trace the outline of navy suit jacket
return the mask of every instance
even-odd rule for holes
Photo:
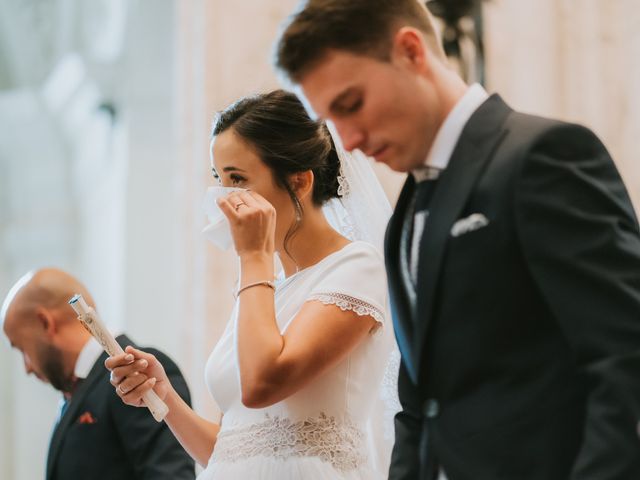
[[[450,480],[621,480],[640,479],[640,442],[637,429],[640,418],[640,236],[637,219],[623,183],[607,150],[591,131],[583,127],[515,112],[494,94],[470,117],[432,197],[420,248],[416,304],[411,305],[400,272],[399,247],[403,221],[414,190],[414,179],[408,178],[387,231],[385,253],[395,331],[403,359],[398,382],[402,411],[396,416],[396,438],[389,478],[395,480],[428,478],[427,473],[443,468]],[[489,220],[487,225],[456,237],[450,234],[455,222],[478,212]]]
[[[89,374],[74,394],[63,416],[54,429],[50,444],[47,462],[46,480],[191,480],[195,478],[195,463],[182,447],[164,422],[157,423],[147,408],[138,408],[125,405],[117,395],[109,380],[109,373],[103,364],[107,356],[105,352],[95,363]],[[174,388],[186,402],[190,404],[190,396],[186,382],[175,363],[163,353],[153,349],[145,349],[150,353],[154,354],[162,364]],[[128,345],[136,346],[125,336],[119,336],[117,340],[123,348]],[[79,418],[87,412],[96,423],[84,422]]]

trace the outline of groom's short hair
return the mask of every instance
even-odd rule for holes
[[[281,34],[276,47],[275,56],[275,64],[290,80],[297,82],[310,70],[319,63],[328,50],[341,50],[357,54],[370,56],[385,61],[389,61],[394,33],[403,26],[411,26],[421,31],[430,49],[441,58],[445,57],[430,14],[424,5],[417,0],[303,0],[296,11],[290,17]]]

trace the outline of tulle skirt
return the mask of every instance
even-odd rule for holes
[[[196,480],[243,480],[247,479],[254,480],[381,480],[387,477],[380,472],[375,472],[367,465],[343,471],[335,468],[332,464],[317,457],[292,457],[283,459],[263,456],[255,456],[250,458],[232,462],[212,460],[204,471],[198,476]]]

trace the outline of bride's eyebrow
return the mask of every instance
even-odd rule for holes
[[[239,168],[234,166],[228,166],[223,168],[223,172],[245,172],[245,170]]]

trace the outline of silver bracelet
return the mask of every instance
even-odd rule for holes
[[[237,299],[241,293],[246,290],[253,287],[260,286],[266,286],[270,288],[275,292],[276,287],[273,281],[269,281],[265,280],[266,281],[260,281],[252,283],[251,283],[240,288],[235,295]]]

